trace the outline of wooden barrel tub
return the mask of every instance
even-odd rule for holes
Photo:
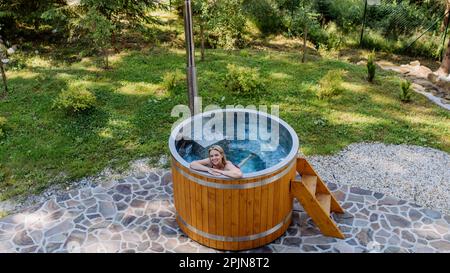
[[[290,181],[297,175],[295,166],[298,147],[298,139],[293,129],[280,119],[264,113],[257,112],[258,116],[270,118],[280,125],[281,142],[288,142],[290,153],[279,163],[265,170],[246,174],[240,179],[233,179],[223,176],[219,177],[190,169],[188,164],[177,152],[175,136],[183,125],[183,122],[174,131],[169,142],[172,155],[172,172],[174,195],[174,201],[177,214],[176,219],[183,232],[192,239],[206,246],[223,250],[241,250],[259,247],[269,243],[283,234],[290,225],[292,218],[293,197],[290,192]],[[232,111],[241,111],[252,114],[257,113],[250,110],[237,110]]]

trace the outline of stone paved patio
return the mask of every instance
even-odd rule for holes
[[[138,175],[114,182],[107,187],[84,188],[57,197],[13,215],[0,219],[0,252],[219,252],[201,245],[187,238],[178,227],[175,218],[172,196],[171,173],[165,169]],[[296,202],[294,206],[293,223],[284,235],[269,245],[246,252],[450,252],[450,217],[443,215],[439,212],[423,208],[412,203],[362,189],[336,185],[329,183],[330,188],[346,210],[346,214],[333,216],[346,236],[345,241],[323,236]]]

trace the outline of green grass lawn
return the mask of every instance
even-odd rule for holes
[[[82,177],[95,174],[108,166],[121,170],[126,168],[131,160],[146,157],[156,160],[168,152],[167,142],[171,127],[176,118],[169,116],[174,105],[187,103],[186,88],[179,88],[172,92],[165,91],[161,84],[163,73],[177,69],[185,70],[185,51],[157,48],[153,50],[128,51],[112,56],[112,70],[97,69],[94,60],[88,59],[69,65],[55,64],[44,56],[31,58],[26,69],[7,72],[11,91],[7,99],[0,102],[0,115],[9,119],[5,137],[0,140],[0,198],[7,198],[28,193],[37,193],[53,183],[66,183]],[[400,78],[391,73],[378,71],[375,84],[366,83],[366,68],[334,60],[317,60],[302,64],[300,54],[271,51],[258,51],[246,50],[245,54],[218,50],[207,50],[207,61],[197,63],[200,94],[203,98],[203,105],[216,104],[221,106],[241,104],[266,105],[279,104],[280,116],[295,129],[300,139],[302,152],[308,155],[334,153],[353,142],[372,141],[398,144],[402,143],[428,146],[450,152],[450,114],[427,101],[423,96],[414,95],[412,104],[403,104],[397,99]],[[267,85],[265,92],[244,97],[235,95],[224,88],[225,67],[230,63],[258,68]],[[62,90],[75,83],[83,84],[97,96],[97,108],[90,113],[78,116],[68,116],[56,109],[52,109],[53,101]],[[349,72],[344,78],[345,91],[339,96],[329,101],[318,100],[312,88],[330,69],[343,69]]]

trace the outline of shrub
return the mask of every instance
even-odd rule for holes
[[[343,92],[342,83],[342,78],[346,71],[342,70],[330,70],[319,82],[320,87],[318,91],[318,95],[319,99],[326,99],[331,98],[340,94]]]
[[[227,67],[228,71],[226,75],[225,82],[225,87],[229,89],[230,91],[235,92],[242,94],[247,94],[259,91],[265,88],[264,84],[260,76],[258,69],[239,66],[233,64],[229,64]]]
[[[243,10],[252,20],[258,28],[263,34],[271,34],[278,33],[283,27],[282,17],[278,13],[278,9],[276,3],[268,1],[254,0],[244,0],[242,6],[243,6]]]
[[[372,53],[369,54],[367,63],[368,75],[368,81],[372,83],[375,77],[376,68],[375,61],[375,53],[373,50]]]
[[[167,72],[163,75],[162,86],[168,91],[172,91],[178,86],[185,84],[186,79],[186,75],[178,69],[173,71]]]
[[[407,102],[411,101],[412,93],[412,91],[411,82],[407,80],[400,82],[401,89],[400,92],[399,97],[402,102]]]
[[[53,107],[64,110],[69,113],[79,113],[84,112],[95,107],[96,97],[89,91],[84,87],[80,85],[74,85],[65,90],[62,91],[54,102]]]
[[[7,124],[7,119],[3,117],[0,116],[0,139],[4,137],[5,133],[4,130],[5,132],[6,122]]]

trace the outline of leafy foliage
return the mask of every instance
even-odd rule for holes
[[[80,21],[81,26],[87,30],[88,34],[94,45],[102,51],[103,51],[105,68],[108,68],[108,49],[111,45],[111,37],[114,27],[111,22],[107,18],[94,8],[90,8],[84,17],[82,17]]]
[[[376,68],[375,61],[375,51],[372,51],[368,56],[367,66],[368,74],[368,81],[372,83],[375,77]]]
[[[232,64],[227,65],[228,72],[225,77],[225,86],[231,91],[236,93],[245,95],[254,93],[264,89],[265,86],[260,76],[258,69],[241,66],[239,66]]]
[[[412,92],[411,82],[407,80],[400,82],[401,91],[400,89],[400,92],[399,97],[402,102],[410,102],[411,100],[412,94],[413,90]]]
[[[64,110],[68,113],[73,114],[84,112],[91,109],[95,107],[96,97],[89,91],[81,85],[72,85],[67,89],[62,91],[54,102],[54,108],[56,108]]]
[[[6,127],[7,119],[4,117],[0,116],[0,139],[4,137],[6,128],[4,127]]]
[[[338,69],[340,70],[332,70],[328,71],[326,75],[319,81],[319,85],[320,87],[317,94],[318,98],[322,100],[323,99],[329,99],[334,97],[342,93],[344,90],[342,86],[343,79],[341,78],[347,73],[343,70]]]
[[[216,1],[215,4],[211,10],[212,14],[209,24],[209,31],[211,36],[217,37],[216,46],[228,49],[240,48],[244,46],[244,38],[243,38],[245,31],[246,19],[242,7],[242,0],[228,0],[226,1]]]
[[[186,78],[186,76],[181,70],[177,69],[177,70],[166,72],[163,76],[162,86],[167,90],[169,91],[173,91],[176,87],[185,84]]]
[[[248,15],[262,33],[265,34],[279,33],[284,30],[283,19],[280,13],[280,9],[278,1],[270,0],[243,0],[243,8],[246,15]]]

